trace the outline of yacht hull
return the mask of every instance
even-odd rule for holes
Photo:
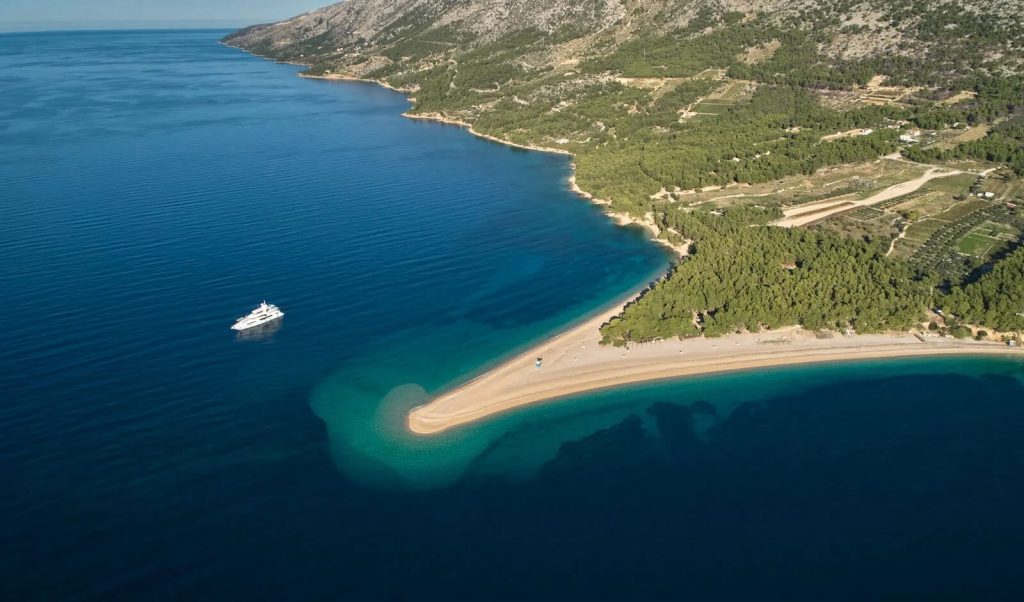
[[[285,315],[277,306],[263,302],[257,309],[245,316],[237,320],[231,329],[237,331],[243,331],[261,326],[278,320]]]

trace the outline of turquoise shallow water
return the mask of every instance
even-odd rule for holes
[[[407,412],[431,396],[418,384],[398,385],[382,397],[377,390],[362,403],[342,404],[339,400],[360,399],[360,392],[349,385],[355,377],[343,369],[319,385],[312,396],[312,408],[332,433],[332,452],[339,466],[351,476],[371,486],[392,488],[428,488],[447,485],[461,477],[493,476],[518,481],[531,479],[548,462],[556,458],[563,445],[612,426],[633,415],[643,415],[650,406],[667,399],[685,403],[701,402],[712,405],[719,416],[727,416],[737,407],[792,395],[818,396],[822,390],[860,380],[908,377],[920,382],[925,392],[930,377],[954,374],[976,378],[999,374],[1016,380],[1024,376],[1024,358],[979,358],[870,360],[744,371],[641,384],[563,399],[520,409],[431,437],[421,437],[404,431]],[[891,391],[892,402],[897,403],[902,391]],[[646,426],[657,433],[653,419],[647,417]]]
[[[0,474],[6,489],[0,501],[0,593],[4,599],[607,599],[791,599],[1021,598],[1016,552],[1024,542],[1018,503],[1024,491],[1022,360],[945,359],[856,363],[731,374],[631,388],[541,405],[426,440],[404,432],[404,413],[425,397],[564,327],[662,273],[667,257],[635,230],[619,228],[565,188],[570,164],[564,157],[519,151],[475,139],[460,129],[399,118],[408,102],[377,86],[300,80],[294,67],[273,64],[216,44],[223,31],[167,31],[0,35],[0,290],[6,325],[0,349]],[[240,338],[227,329],[234,318],[265,297],[288,312],[278,329]]]

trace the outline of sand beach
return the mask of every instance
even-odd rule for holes
[[[407,426],[417,434],[437,433],[527,405],[547,402],[587,392],[645,382],[720,372],[822,362],[946,355],[1018,355],[1024,358],[1024,352],[993,341],[960,340],[948,337],[917,336],[909,332],[865,335],[811,332],[798,327],[755,333],[734,334],[719,338],[676,339],[631,345],[627,348],[601,345],[599,327],[622,310],[622,304],[617,304],[457,387],[442,393],[410,413]]]

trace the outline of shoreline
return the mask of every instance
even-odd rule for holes
[[[436,122],[459,127],[465,129],[474,136],[493,142],[519,149],[533,151],[557,154],[573,157],[573,154],[569,151],[562,149],[523,144],[512,142],[487,134],[476,131],[470,123],[450,118],[440,113],[433,112],[423,113],[412,113],[406,112],[401,115],[410,119]]]
[[[301,72],[296,75],[301,78],[334,81],[339,81],[360,82],[370,84],[375,84],[395,92],[407,95],[412,94],[414,90],[394,87],[382,81],[338,74],[324,75],[311,75]],[[308,68],[310,65],[294,63],[285,63]]]
[[[600,345],[600,327],[638,297],[637,292],[624,302],[620,301],[502,363],[412,409],[407,416],[407,429],[418,435],[435,434],[524,407],[586,393],[684,377],[781,366],[891,358],[967,355],[1024,355],[999,343],[930,338],[922,340],[909,333],[819,337],[796,326],[767,332],[730,335],[715,339],[667,340],[618,348]],[[611,203],[580,188],[576,179],[576,165],[572,163],[567,185],[572,192],[602,208],[606,216],[620,226],[639,226],[648,232],[652,241],[671,249],[679,259],[688,253],[689,244],[676,245],[660,237],[660,231],[650,220],[608,210]],[[476,131],[471,124],[436,113],[413,114],[406,110],[404,117],[460,127],[476,137],[519,149],[573,156],[569,150],[516,143]],[[297,74],[302,78],[375,84],[410,98],[416,90],[396,88],[382,81],[340,74],[322,75]],[[541,369],[533,364],[536,357],[544,357]]]
[[[599,391],[680,378],[783,366],[915,357],[956,356],[1016,356],[1024,359],[1024,353],[997,342],[928,337],[921,340],[909,332],[866,335],[844,335],[831,332],[826,339],[796,326],[772,331],[729,335],[719,338],[676,339],[619,347],[601,346],[599,327],[637,297],[633,296],[627,301],[606,309],[460,385],[442,392],[424,404],[412,409],[407,417],[407,429],[418,435],[436,434],[525,407]],[[534,363],[539,356],[544,359],[539,369]]]
[[[654,224],[646,220],[624,213],[610,210],[611,202],[597,197],[581,188],[577,183],[575,161],[569,165],[571,173],[567,181],[568,188],[578,196],[589,201],[601,208],[606,216],[616,224],[623,227],[634,226],[640,227],[648,233],[651,241],[672,251],[677,259],[686,256],[689,251],[689,244],[678,245],[660,237],[660,232]],[[576,158],[572,152],[564,149],[517,143],[475,130],[472,124],[436,112],[414,113],[407,111],[400,115],[409,119],[435,122],[462,128],[474,136],[488,141],[523,150],[556,154]],[[410,99],[415,90],[404,88],[398,88],[379,80],[339,74],[323,75],[309,75],[300,72],[298,76],[304,78],[331,81],[356,82],[375,84],[405,96]]]

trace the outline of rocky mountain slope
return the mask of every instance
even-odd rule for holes
[[[860,58],[889,53],[910,57],[923,57],[943,46],[961,48],[982,47],[988,61],[1006,60],[1015,68],[1020,66],[1024,5],[1018,0],[920,0],[905,2],[874,0],[594,0],[348,0],[275,24],[251,27],[227,38],[230,43],[275,58],[311,64],[357,65],[360,59],[389,55],[391,49],[411,51],[403,56],[416,58],[425,53],[445,56],[469,50],[522,32],[537,31],[563,42],[551,58],[568,59],[605,52],[636,35],[661,35],[683,30],[696,21],[702,33],[722,23],[721,15],[728,15],[725,25],[756,20],[763,25],[813,32],[822,55],[843,58]],[[427,47],[413,50],[416,41]],[[991,43],[976,39],[991,36]]]

